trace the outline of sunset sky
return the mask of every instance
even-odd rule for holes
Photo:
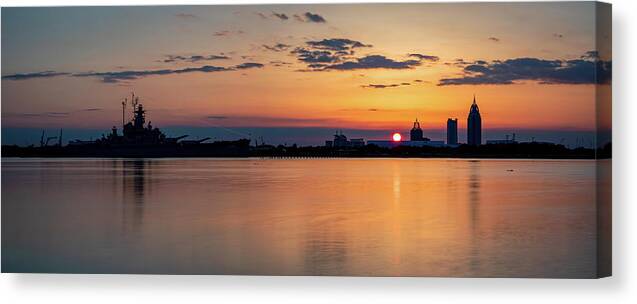
[[[502,4],[414,4],[203,6],[40,8],[2,8],[2,144],[36,143],[42,130],[66,130],[69,139],[99,136],[114,125],[121,127],[121,101],[133,91],[148,110],[148,119],[171,135],[210,136],[221,140],[253,135],[274,143],[320,144],[338,129],[344,129],[348,136],[387,140],[394,130],[406,134],[417,117],[429,138],[443,140],[447,117],[459,118],[459,140],[464,142],[467,113],[475,93],[483,119],[483,140],[499,138],[512,131],[524,137],[575,144],[582,137],[589,141],[595,128],[595,90],[610,90],[610,55],[595,44],[610,40],[610,29],[596,33],[594,2]]]

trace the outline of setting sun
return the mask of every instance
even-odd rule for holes
[[[396,142],[402,141],[401,140],[402,136],[398,133],[394,133],[392,136],[392,140]]]

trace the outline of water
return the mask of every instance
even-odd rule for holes
[[[2,272],[222,274],[518,277],[567,277],[586,278],[595,276],[595,162],[584,160],[464,160],[442,159],[151,159],[136,160],[104,159],[2,159]]]

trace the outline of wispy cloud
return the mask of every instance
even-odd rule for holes
[[[285,21],[289,19],[289,18],[286,14],[282,13],[272,12],[272,15],[277,18],[283,21]]]
[[[222,67],[206,65],[207,66],[185,68],[181,69],[142,70],[121,71],[99,72],[90,72],[73,74],[74,77],[96,77],[101,78],[102,82],[109,83],[116,83],[127,80],[133,80],[149,76],[155,76],[177,74],[192,73],[196,72],[207,73],[228,71],[241,70],[255,68],[261,68],[265,65],[258,63],[247,62],[249,63],[244,63],[230,67]]]
[[[7,75],[3,75],[1,79],[8,80],[24,80],[36,78],[47,78],[61,76],[65,75],[69,75],[70,73],[63,72],[49,71],[41,71],[43,72],[25,73],[20,73]]]
[[[289,50],[288,49],[292,46],[287,44],[281,43],[277,43],[273,45],[262,45],[263,48],[267,50],[278,52]]]
[[[236,35],[241,35],[245,33],[244,31],[240,30],[220,30],[222,31],[217,31],[213,33],[213,36],[218,37],[226,37]]]
[[[166,55],[164,60],[160,60],[165,63],[182,62],[188,62],[193,63],[202,61],[223,60],[230,59],[230,57],[223,55],[192,55],[188,56],[176,55]]]
[[[409,53],[408,56],[417,58],[424,61],[428,61],[435,62],[439,61],[439,57],[437,56],[429,55],[414,53]]]
[[[283,13],[274,11],[268,14],[261,12],[255,12],[256,15],[262,19],[266,20],[271,19],[282,21],[286,21],[291,20],[291,16],[295,20],[299,22],[308,23],[327,23],[327,20],[321,15],[314,13],[310,12],[306,12],[301,14],[296,14],[290,15]]]
[[[496,37],[490,37],[487,39],[493,42],[500,42],[500,39]]]
[[[364,88],[381,89],[390,88],[394,88],[403,86],[407,86],[411,85],[411,84],[407,82],[402,82],[404,83],[386,84],[373,84],[363,85],[360,87]]]
[[[268,62],[273,66],[279,67],[282,66],[288,66],[293,64],[290,62],[288,62],[277,60],[273,61]]]

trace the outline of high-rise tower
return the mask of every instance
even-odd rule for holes
[[[475,95],[474,94],[473,102],[470,109],[467,122],[467,144],[477,146],[481,144],[481,117],[478,106],[475,99]]]

